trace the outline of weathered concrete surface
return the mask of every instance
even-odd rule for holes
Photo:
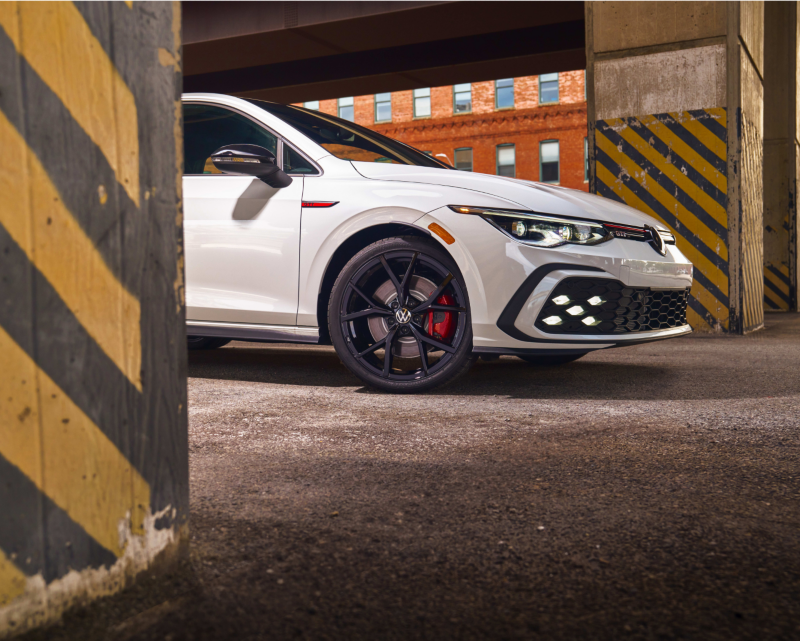
[[[797,83],[798,26],[797,3],[778,3],[765,4],[764,79],[764,274],[765,309],[797,310],[797,175],[796,168],[798,152],[797,117]]]
[[[635,114],[647,114],[685,111],[726,106],[726,46],[721,43],[709,46],[600,61],[595,62],[596,83],[601,89],[596,92],[596,120],[623,117]]]
[[[800,316],[772,313],[764,330],[744,338],[705,335],[598,353],[559,369],[535,369],[512,357],[476,365],[464,382],[430,395],[390,396],[367,391],[342,367],[330,347],[236,346],[212,352],[191,354],[189,370],[193,550],[190,562],[170,580],[140,587],[69,618],[66,626],[43,632],[39,639],[512,639],[786,639],[800,636],[800,432]]]
[[[622,201],[656,217],[671,228],[683,253],[704,254],[711,263],[697,265],[706,293],[692,288],[690,324],[698,331],[718,331],[742,334],[759,329],[763,322],[763,128],[764,2],[689,3],[645,3],[587,2],[586,8],[590,191]],[[632,182],[615,181],[621,192],[603,180],[604,150],[598,133],[609,126],[609,114],[618,119],[671,118],[673,113],[724,109],[726,126],[721,148],[701,129],[683,137],[690,149],[654,138],[646,142],[668,152],[659,156],[671,166],[673,150],[679,161],[699,168],[686,184],[662,190],[646,178],[652,169],[667,172],[620,145],[617,166],[636,164]],[[705,170],[716,162],[715,156],[727,162],[712,188]],[[713,198],[714,189],[726,192],[723,198]],[[616,174],[612,157],[608,178]]]
[[[181,73],[180,3],[101,2],[0,2],[0,409],[0,639],[58,619],[65,609],[123,589],[139,574],[175,559],[188,535],[188,467],[185,322],[183,284],[181,181],[183,150],[180,108]]]
[[[721,2],[637,2],[614,2],[594,3],[603,5],[601,10],[595,12],[592,34],[595,52],[608,52],[699,40],[721,36],[726,33],[726,5]]]

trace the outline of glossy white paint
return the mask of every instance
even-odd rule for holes
[[[243,322],[296,325],[300,234],[300,221],[303,178],[295,178],[292,184],[282,189],[271,188],[258,179],[247,177],[218,175],[184,176],[184,221],[186,256],[187,302],[187,318],[195,320]]]
[[[558,187],[513,179],[441,169],[340,160],[275,117],[242,99],[211,94],[190,94],[183,99],[234,108],[258,120],[313,159],[323,171],[319,176],[296,177],[292,186],[276,192],[251,178],[209,176],[184,178],[187,267],[187,315],[193,322],[208,321],[317,328],[317,301],[325,273],[336,250],[351,236],[369,227],[389,223],[405,223],[426,230],[435,221],[457,240],[452,246],[433,236],[453,258],[463,274],[471,306],[475,346],[509,348],[601,348],[611,344],[596,336],[584,336],[586,343],[530,343],[511,338],[496,326],[497,319],[515,292],[535,269],[547,263],[567,263],[601,268],[608,276],[631,285],[683,289],[691,284],[691,263],[672,245],[663,258],[647,243],[618,239],[593,247],[570,245],[549,249],[537,248],[511,239],[478,216],[458,214],[446,207],[451,204],[518,209],[640,226],[646,224],[665,230],[664,226],[637,210],[600,197]],[[533,322],[546,294],[569,272],[552,272],[533,292],[515,323],[519,329],[534,337]],[[299,208],[301,198],[306,201],[339,201],[332,208]],[[652,333],[654,338],[675,335],[674,329]]]

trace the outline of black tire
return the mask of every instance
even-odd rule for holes
[[[523,360],[532,365],[546,367],[560,366],[574,361],[579,359],[586,355],[587,351],[585,353],[565,355],[519,355],[518,357]]]
[[[189,350],[207,350],[219,348],[231,342],[231,339],[215,337],[187,336],[187,346]]]
[[[473,362],[471,317],[466,287],[462,276],[451,257],[435,243],[419,237],[395,237],[373,243],[354,256],[341,271],[333,287],[328,307],[328,321],[331,340],[343,364],[367,385],[382,391],[397,393],[413,393],[426,391],[450,382],[467,372]]]

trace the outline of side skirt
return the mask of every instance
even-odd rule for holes
[[[218,337],[244,341],[263,342],[307,343],[314,344],[319,343],[319,333],[318,328],[275,325],[266,325],[234,323],[203,321],[187,321],[187,336]]]

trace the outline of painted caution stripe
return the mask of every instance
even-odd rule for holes
[[[695,280],[687,314],[692,325],[727,329],[729,318],[729,283],[727,235],[727,115],[725,109],[706,109],[596,121],[595,129],[596,185],[597,193],[639,209],[666,224],[675,235],[677,246],[695,266]]]
[[[22,471],[0,454],[0,478],[4,479],[0,487],[0,500],[7,518],[0,520],[0,604],[17,596],[25,583],[25,578],[39,575],[47,583],[88,565],[92,567],[111,566],[118,559],[116,555],[99,544],[61,508],[45,495]],[[3,558],[11,567],[3,566]],[[42,521],[48,525],[42,530]]]
[[[790,307],[790,286],[791,286],[788,266],[784,264],[776,265],[768,264],[764,266],[764,304],[766,309],[788,311]]]
[[[138,207],[139,203],[139,151],[137,110],[133,94],[73,3],[69,2],[2,2],[0,6],[0,24],[19,51],[60,99],[75,119],[103,153],[114,170],[119,183]]]
[[[4,366],[0,371],[0,387],[7,396],[0,408],[0,421],[5,427],[0,433],[0,455],[17,468],[44,494],[65,512],[104,548],[119,556],[125,548],[125,538],[120,534],[127,528],[138,534],[143,533],[144,518],[150,503],[150,489],[148,484],[107,437],[4,330],[0,327],[0,351],[4,358]]]
[[[136,292],[140,288],[136,269],[122,269],[123,258],[126,254],[124,226],[140,215],[135,204],[117,183],[115,173],[104,155],[66,108],[57,96],[17,51],[5,32],[0,27],[0,60],[19,71],[21,83],[7,83],[0,95],[0,109],[40,162],[74,219],[94,245],[113,274],[129,291]],[[64,150],[70,161],[64,162]],[[34,122],[37,126],[25,126]]]
[[[10,602],[25,591],[26,583],[26,577],[24,573],[20,571],[4,553],[0,548],[0,608]]]
[[[0,112],[0,180],[0,222],[30,260],[53,286],[76,317],[117,366],[140,391],[141,383],[140,305],[138,301],[115,277],[93,244],[72,216],[39,160],[28,148],[25,142],[4,114]]]
[[[76,6],[71,2],[27,4],[11,2],[0,4],[0,59],[21,82],[13,82],[0,93],[0,283],[0,351],[2,355],[0,419],[0,501],[4,514],[0,521],[0,605],[8,603],[24,591],[26,577],[40,575],[47,583],[73,570],[111,565],[125,552],[129,534],[142,535],[152,501],[151,488],[157,473],[146,457],[156,436],[148,425],[142,392],[141,306],[136,293],[136,269],[122,269],[124,222],[139,213],[139,126],[134,96]],[[142,426],[141,439],[131,439],[125,422]]]

